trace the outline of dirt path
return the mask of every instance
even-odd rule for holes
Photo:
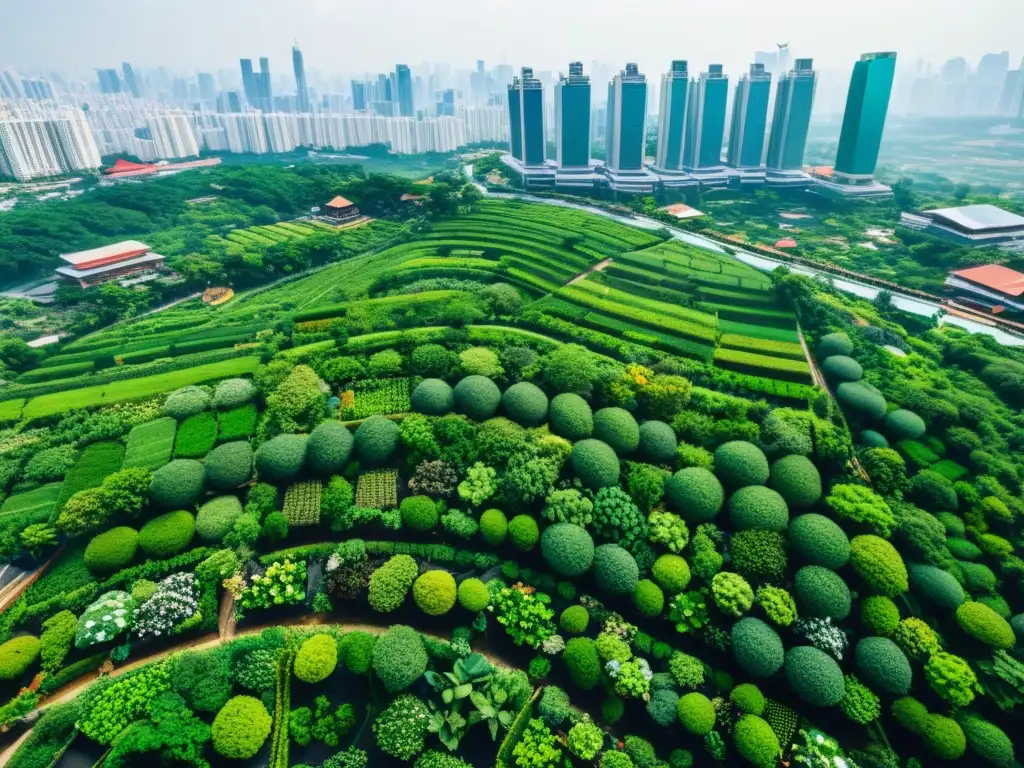
[[[590,267],[569,280],[565,285],[573,285],[582,281],[589,275],[595,272],[603,271],[614,260],[611,258],[607,258],[602,261]]]

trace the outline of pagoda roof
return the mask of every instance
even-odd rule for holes
[[[324,205],[328,208],[346,208],[354,205],[355,204],[340,195],[335,197]]]

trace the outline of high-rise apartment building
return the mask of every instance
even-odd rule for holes
[[[304,59],[301,51],[296,43],[292,48],[293,69],[296,85],[296,111],[303,113],[310,111],[309,95],[304,65]]]
[[[734,97],[731,130],[727,155],[727,165],[736,168],[753,168],[761,166],[767,123],[768,108],[771,94],[771,74],[765,71],[763,65],[755,63],[750,66],[749,72],[743,75],[737,84]]]
[[[688,121],[683,165],[688,170],[718,168],[722,166],[722,147],[724,139],[728,96],[728,77],[724,74],[722,65],[712,63],[706,72],[701,72],[698,80],[692,84],[689,94]]]
[[[555,90],[556,160],[559,167],[578,168],[589,168],[590,154],[591,85],[589,76],[583,74],[583,62],[570,62],[569,67],[569,74],[560,78]]]
[[[91,129],[82,110],[74,107],[65,106],[56,108],[32,108],[25,110],[10,107],[0,109],[0,174],[21,181],[98,168],[101,164],[100,154]]]
[[[677,172],[682,170],[684,149],[687,125],[688,95],[690,84],[687,60],[673,60],[669,72],[662,75],[661,82],[658,141],[655,169],[664,172]]]
[[[895,74],[896,53],[892,52],[865,53],[855,65],[849,88],[834,171],[837,180],[855,183],[872,180],[877,163]]]
[[[134,98],[140,98],[142,92],[138,78],[132,66],[127,62],[122,62],[122,72],[124,81],[127,88]]]
[[[532,67],[522,67],[520,77],[514,77],[512,84],[508,88],[508,94],[510,129],[510,148],[512,156],[527,166],[541,166],[545,163],[546,143],[544,127],[544,102],[542,82],[534,77]]]
[[[613,171],[635,171],[643,168],[646,135],[647,89],[646,76],[640,73],[635,63],[627,63],[624,69],[612,79],[608,89],[606,156],[606,166]]]
[[[445,116],[454,117],[456,112],[456,89],[448,88],[440,91],[435,107],[436,116],[440,117]]]
[[[250,106],[258,107],[258,96],[256,83],[256,79],[251,59],[240,59],[240,64],[244,95],[246,100]]]
[[[211,103],[215,101],[217,96],[217,91],[215,79],[211,73],[203,72],[199,72],[197,78],[200,99],[206,103]]]
[[[414,114],[414,106],[412,82],[410,68],[406,65],[402,64],[398,64],[394,73],[395,81],[394,87],[397,92],[397,96],[393,94],[391,100],[398,101],[398,114],[403,117],[412,117]]]
[[[101,93],[108,94],[115,94],[121,92],[121,83],[119,75],[116,69],[97,69],[98,80]]]
[[[259,61],[260,65],[260,72],[255,75],[256,81],[258,105],[261,110],[268,113],[273,111],[273,96],[269,63],[268,57],[260,57]]]
[[[353,110],[358,112],[367,110],[367,83],[363,81],[352,80],[351,85]]]
[[[776,89],[775,103],[766,163],[768,171],[802,171],[805,151],[817,82],[817,75],[813,68],[813,59],[797,59],[793,70],[780,75]]]

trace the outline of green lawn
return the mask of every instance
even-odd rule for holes
[[[135,426],[129,434],[122,468],[137,467],[154,470],[166,464],[170,459],[177,426],[174,418],[166,417]]]

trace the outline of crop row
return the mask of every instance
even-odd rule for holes
[[[229,325],[207,328],[196,328],[194,323],[190,329],[151,336],[134,342],[108,341],[81,351],[53,356],[45,361],[44,365],[52,366],[91,361],[115,355],[125,356],[173,347],[185,351],[202,351],[198,348],[202,342],[220,342],[216,346],[206,347],[226,346],[244,340],[254,333],[263,329],[264,325]]]
[[[218,424],[216,416],[211,411],[203,411],[185,418],[177,429],[174,446],[174,454],[175,458],[197,459],[205,456],[216,444],[218,431]]]
[[[664,314],[659,311],[650,311],[608,300],[570,286],[562,289],[558,294],[563,298],[609,315],[623,318],[654,329],[667,331],[683,337],[714,344],[717,334],[716,330],[712,327],[683,320]]]
[[[407,306],[437,303],[445,303],[464,296],[465,292],[449,290],[426,291],[418,294],[401,294],[393,296],[380,297],[362,300],[359,304],[385,309]],[[297,322],[330,318],[343,316],[347,310],[355,302],[344,302],[346,303],[330,304],[294,314],[292,319]]]
[[[785,328],[795,327],[796,319],[792,311],[779,309],[737,306],[730,304],[704,302],[703,306],[716,312],[719,317],[741,322],[769,325]]]
[[[248,438],[255,434],[259,414],[255,405],[251,403],[228,411],[222,411],[217,414],[219,440],[226,442]]]
[[[19,376],[17,380],[19,384],[24,384],[72,377],[92,371],[94,367],[93,361],[80,361],[33,369]]]
[[[582,271],[595,261],[556,245],[552,245],[550,240],[525,238],[517,230],[481,226],[477,228],[466,226],[444,228],[440,225],[434,231],[426,236],[426,240],[456,240],[458,245],[465,247],[491,248],[505,250],[518,249],[551,259],[556,263],[563,263],[576,266]]]
[[[757,376],[761,376],[800,383],[806,383],[810,381],[810,368],[806,360],[795,360],[758,354],[734,349],[719,347],[715,354],[715,364],[719,367]]]
[[[627,340],[672,353],[702,360],[708,363],[712,360],[715,350],[712,345],[689,341],[667,334],[594,312],[590,312],[576,322],[604,331],[621,334]]]
[[[645,247],[663,241],[659,235],[634,227],[630,227],[602,217],[568,208],[541,206],[525,203],[491,200],[482,200],[475,206],[481,211],[498,215],[506,219],[551,225],[563,231],[568,230],[599,233],[635,248]]]
[[[283,504],[283,512],[288,521],[290,527],[312,526],[318,524],[320,520],[320,508],[322,492],[322,483],[317,480],[309,480],[293,484],[286,489]]]
[[[758,352],[767,355],[801,360],[805,360],[805,355],[802,346],[797,343],[756,338],[728,333],[724,333],[719,341],[720,346],[733,349]]]
[[[347,421],[366,418],[375,415],[388,415],[408,412],[411,408],[410,402],[411,382],[408,378],[398,378],[396,379],[377,379],[355,382],[352,389],[343,394],[340,418]]]
[[[575,231],[527,219],[515,219],[515,232],[522,232],[541,242],[561,242],[568,237],[578,237],[585,244],[594,250],[598,258],[616,255],[633,246],[619,239],[588,228]],[[462,220],[489,228],[494,227],[508,230],[510,219],[503,215],[475,214]]]
[[[635,259],[636,254],[627,254],[618,258],[612,267],[626,268],[630,267],[654,271],[673,279],[686,281],[698,285],[738,287],[756,287],[761,284],[747,286],[743,286],[743,279],[735,276],[716,273],[691,270],[687,268],[673,265],[661,264]]]
[[[123,468],[136,467],[154,470],[169,462],[174,444],[177,426],[174,418],[167,417],[135,426],[129,433],[123,463]]]
[[[623,304],[641,309],[654,309],[661,313],[667,314],[677,318],[698,324],[712,327],[716,324],[714,317],[707,313],[687,308],[666,302],[659,302],[653,305],[650,300],[638,297],[631,293],[597,283],[592,280],[585,280],[574,286],[593,294]]]
[[[414,270],[431,267],[466,268],[492,269],[497,267],[498,261],[483,258],[454,256],[444,257],[437,257],[419,257],[403,263],[397,269],[402,270]]]

